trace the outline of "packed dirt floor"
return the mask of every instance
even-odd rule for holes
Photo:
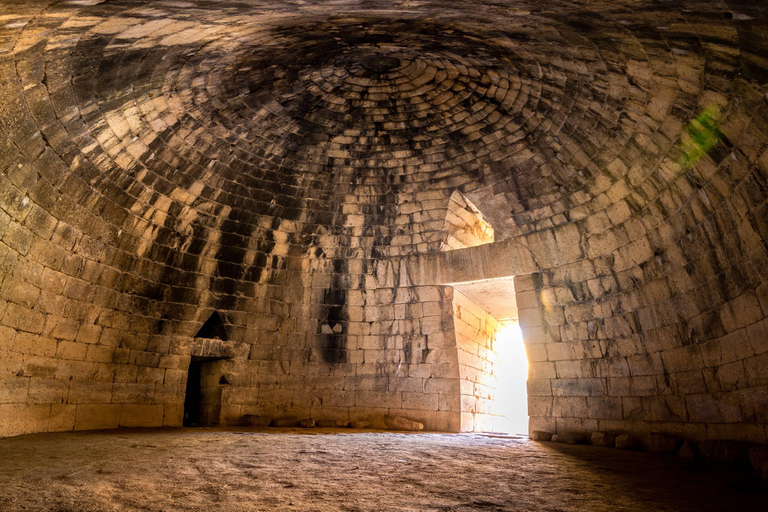
[[[725,511],[732,512],[768,511],[768,493],[753,473],[732,471],[677,457],[586,446],[572,446],[533,442],[523,438],[476,434],[413,434],[371,431],[267,429],[157,429],[32,435],[0,440],[0,510],[88,511],[443,511],[643,511]]]

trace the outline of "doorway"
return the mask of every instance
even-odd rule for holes
[[[462,391],[462,412],[473,417],[473,422],[462,423],[462,430],[503,432],[510,434],[528,434],[527,389],[528,363],[519,323],[514,277],[503,277],[483,280],[450,284],[454,289],[454,322],[456,327],[460,377],[466,391]]]
[[[222,397],[223,388],[228,384],[224,367],[225,359],[217,358],[195,357],[193,356],[190,363],[187,381],[184,406],[184,415],[183,426],[190,427],[215,426],[220,424]]]
[[[494,349],[499,358],[500,370],[497,375],[496,404],[495,412],[501,417],[494,422],[494,430],[511,434],[528,434],[529,422],[527,399],[527,386],[528,362],[519,322],[515,319],[502,323],[494,344]]]

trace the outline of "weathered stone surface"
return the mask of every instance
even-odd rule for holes
[[[303,419],[299,421],[299,426],[303,428],[313,428],[317,425],[314,419]]]
[[[678,454],[681,458],[690,460],[695,459],[698,455],[698,449],[695,443],[689,440],[685,440],[680,447]]]
[[[247,414],[242,416],[242,424],[246,426],[263,427],[271,426],[272,418],[265,416]]]
[[[276,418],[271,421],[270,426],[273,427],[295,427],[299,425],[300,420],[296,417],[290,416],[285,417]]]
[[[605,432],[593,432],[591,436],[591,444],[598,446],[609,447],[613,447],[615,442],[616,436],[617,435]]]
[[[349,422],[344,420],[316,420],[316,426],[322,428],[345,428],[349,426]]]
[[[384,422],[389,429],[396,430],[416,431],[420,431],[424,429],[424,424],[405,418],[401,416],[385,415],[384,418]]]
[[[635,450],[640,446],[636,438],[630,435],[622,434],[615,437],[615,448],[622,450]]]
[[[553,442],[567,444],[580,444],[585,441],[585,437],[579,434],[569,433],[565,433],[563,434],[556,434],[552,436],[551,441]]]
[[[351,428],[358,429],[365,429],[370,427],[372,423],[365,421],[354,421],[349,424]]]
[[[203,433],[185,430],[112,433],[96,432],[85,435],[51,434],[1,439],[3,480],[0,495],[8,512],[52,509],[42,504],[73,500],[77,511],[136,510],[136,493],[116,489],[111,493],[83,492],[96,478],[123,479],[140,489],[143,508],[171,511],[190,509],[190,503],[209,503],[204,508],[235,512],[249,507],[264,511],[285,508],[275,503],[293,503],[292,509],[310,511],[348,509],[379,511],[455,510],[457,502],[472,503],[463,510],[505,512],[652,512],[666,511],[717,512],[763,512],[767,493],[755,485],[754,474],[731,475],[718,465],[686,464],[661,455],[601,450],[577,446],[511,442],[484,436],[475,436],[450,439],[443,435],[422,434],[405,439],[398,433],[364,433],[345,435],[343,431],[321,435],[287,435],[274,431],[255,436],[217,429]],[[178,468],[180,461],[192,461],[202,470],[185,472],[183,486],[168,477],[168,467]],[[503,484],[489,485],[490,470],[502,470],[506,481],[520,483],[522,496]],[[330,493],[344,495],[344,504],[329,500]],[[43,478],[46,485],[28,485]],[[346,471],[331,470],[342,466]]]
[[[729,464],[740,467],[751,467],[750,460],[750,452],[751,444],[746,442],[722,440],[708,440],[700,443],[698,447],[700,455],[707,461]]]
[[[748,454],[749,460],[752,466],[758,473],[762,473],[764,469],[768,463],[768,446],[759,445],[755,445],[750,448]]]
[[[530,434],[530,439],[534,441],[551,441],[553,434],[549,432],[538,430],[533,430]]]
[[[648,451],[659,453],[674,453],[678,452],[683,443],[682,439],[673,436],[662,434],[651,434],[648,439],[645,446]]]

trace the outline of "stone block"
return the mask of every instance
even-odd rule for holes
[[[768,386],[768,353],[763,353],[761,354],[750,358],[745,361],[744,362],[746,378],[748,383],[751,387]]]
[[[722,337],[700,344],[701,356],[705,366],[715,368],[725,364],[752,356],[754,352],[745,329],[741,329],[735,332],[732,332]]]
[[[555,260],[561,262],[571,262],[576,261],[584,257],[583,242],[581,232],[575,224],[564,224],[555,228],[554,235],[557,246]]]
[[[727,303],[728,309],[722,313],[727,320],[724,317],[724,324],[727,330],[731,326],[730,323],[733,322],[733,327],[740,328],[753,324],[764,317],[757,297],[753,292],[748,292],[737,297]]]
[[[533,430],[530,434],[530,439],[534,441],[551,441],[553,434],[549,432],[538,430]]]
[[[142,384],[163,384],[166,370],[161,368],[155,368],[139,367],[137,373],[137,383]],[[105,347],[110,350],[114,350],[109,347]],[[217,383],[218,385],[218,378]]]
[[[698,422],[725,423],[735,424],[743,421],[743,414],[739,400],[739,393],[735,392],[733,393],[723,393],[707,395],[691,395],[686,398],[686,404],[688,411],[690,421]]]
[[[446,432],[461,432],[461,416],[459,411],[439,411],[435,413],[435,425],[434,429],[437,431]]]
[[[550,416],[528,416],[528,431],[532,432],[535,430],[540,430],[544,432],[557,432],[557,419]]]
[[[768,352],[768,317],[748,327],[747,328],[747,334],[753,349],[756,354],[762,354]],[[765,308],[768,312],[768,297],[766,297],[766,303]],[[768,283],[763,286],[768,291]]]
[[[52,404],[51,407],[48,428],[48,432],[67,431],[74,429],[77,405],[57,404]]]
[[[241,419],[241,424],[245,426],[266,427],[270,425],[272,418],[268,416],[264,416],[252,414],[244,414]]]
[[[597,419],[623,419],[622,399],[617,397],[587,397],[587,405],[588,413],[586,417]]]
[[[109,382],[101,382],[71,381],[68,399],[68,403],[73,404],[106,404],[112,402],[113,383]]]
[[[183,425],[184,407],[184,403],[165,403],[164,409],[163,426],[174,427],[180,427]]]
[[[30,377],[19,377],[14,375],[0,379],[0,404],[7,403],[27,403],[30,384]]]
[[[706,434],[709,439],[720,439],[753,443],[766,444],[766,438],[765,425],[761,424],[743,423],[732,423],[728,424],[713,424],[707,425]]]
[[[126,383],[115,383],[113,387],[113,394],[112,403],[152,403],[155,398],[156,385],[150,384]]]
[[[402,392],[402,408],[409,409],[415,409],[429,411],[438,411],[438,394],[404,392]]]
[[[562,417],[585,418],[588,411],[586,398],[582,397],[555,397],[553,405],[553,416]]]
[[[636,450],[639,446],[637,439],[630,435],[626,434],[622,434],[617,436],[615,440],[615,446],[617,449],[628,450]]]
[[[661,396],[650,396],[642,398],[643,406],[644,410],[649,414],[648,418],[652,421],[675,422],[685,422],[687,415],[686,405],[683,398],[678,396],[665,395]]]
[[[516,291],[521,292],[519,291],[531,290],[540,288],[542,283],[542,279],[541,274],[530,274],[518,275],[514,276],[514,286]]]
[[[551,383],[554,396],[573,397],[604,396],[606,384],[605,379],[586,378],[581,379],[552,379]]]
[[[25,308],[32,308],[36,302],[40,293],[40,289],[30,284],[20,280],[7,277],[2,283],[0,287],[0,298],[7,300],[10,303],[14,303]]]
[[[46,431],[49,424],[50,405],[20,404],[0,404],[0,437],[13,436],[37,432]]]
[[[554,399],[551,397],[544,397],[528,396],[528,414],[531,416],[547,416],[551,417],[553,414],[553,405]]]
[[[159,427],[163,425],[164,415],[164,407],[162,404],[158,405],[136,404],[124,404],[121,409],[119,425],[122,427]]]
[[[31,378],[29,385],[29,399],[30,403],[38,403],[59,404],[66,403],[69,390],[68,382],[62,380],[38,378]]]
[[[322,405],[325,407],[350,407],[355,405],[355,393],[351,391],[342,391],[324,390],[320,395],[322,399]]]
[[[84,430],[105,429],[118,428],[120,423],[121,407],[119,404],[79,404],[77,407],[74,430]]]
[[[138,373],[138,367],[125,365],[126,364],[120,364],[116,366],[114,382],[117,383],[127,383],[136,382]],[[175,384],[186,383],[186,376],[187,372],[183,372],[183,379],[176,379]],[[174,384],[173,380],[168,384]]]
[[[571,433],[565,433],[563,434],[556,434],[552,436],[551,441],[553,442],[567,444],[580,444],[585,441],[585,437],[579,434]]]
[[[593,433],[591,437],[591,444],[596,445],[594,446],[613,447],[617,435],[606,432],[598,432]]]
[[[578,357],[574,351],[574,347],[571,343],[565,342],[556,342],[554,343],[547,343],[545,346],[548,360],[553,361],[573,360]]]
[[[656,453],[674,453],[678,452],[683,442],[680,438],[664,434],[652,433],[648,438],[645,445],[648,451]]]
[[[362,407],[369,407],[373,406],[377,407],[398,409],[401,408],[402,401],[400,392],[393,393],[381,391],[355,391],[355,406]]]
[[[708,461],[727,464],[743,468],[751,467],[749,452],[752,445],[748,442],[721,440],[707,440],[700,443],[698,449],[702,458]]]
[[[56,357],[60,359],[81,361],[85,359],[89,345],[84,344],[71,341],[60,341],[57,346]]]
[[[320,428],[347,428],[350,424],[348,421],[344,420],[325,419],[321,419],[316,421],[316,426]]]
[[[114,361],[115,347],[96,345],[87,345],[79,343],[82,346],[88,346],[85,360],[95,362],[110,363]]]
[[[384,422],[387,427],[392,430],[417,431],[420,431],[424,429],[424,425],[422,423],[414,421],[404,417],[395,415],[384,415]]]
[[[662,352],[663,365],[667,372],[672,373],[687,371],[694,371],[703,367],[702,360],[702,356],[698,346],[686,346]]]
[[[20,332],[15,335],[13,346],[13,351],[19,353],[27,355],[47,357],[51,357],[55,356],[57,348],[57,343],[55,339],[41,336],[37,334],[25,332]]]
[[[299,425],[300,420],[295,416],[283,416],[285,417],[276,418],[272,420],[269,426],[272,427],[295,427]]]
[[[520,315],[520,327],[523,328],[528,329],[541,326],[543,317],[541,308],[537,307],[532,307],[518,310],[518,314]]]
[[[660,354],[656,353],[652,354],[643,354],[633,355],[627,358],[631,375],[636,376],[659,375],[664,374],[664,366]]]
[[[526,352],[528,360],[534,364],[548,361],[549,356],[547,348],[547,345],[541,344],[536,345],[531,345],[526,348]],[[555,375],[552,375],[553,378]],[[553,371],[554,374],[554,368]]]
[[[426,393],[449,394],[458,394],[460,385],[458,379],[438,378],[429,378],[424,380],[424,390]]]

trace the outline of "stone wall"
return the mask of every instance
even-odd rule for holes
[[[766,8],[719,0],[679,9],[657,3],[638,10],[636,2],[587,3],[556,0],[501,2],[429,0],[396,12],[347,2],[222,6],[191,0],[183,8],[172,3],[9,1],[0,6],[0,311],[0,435],[102,427],[180,425],[188,364],[216,343],[195,337],[215,311],[222,320],[230,369],[222,399],[221,423],[238,423],[246,414],[364,419],[395,411],[447,431],[461,428],[461,376],[456,331],[466,326],[455,314],[450,283],[516,275],[521,321],[531,363],[531,426],[560,431],[670,432],[694,439],[745,439],[766,443],[768,269],[768,112],[766,85]],[[466,344],[481,353],[483,335]]]
[[[262,337],[253,345],[248,360],[237,362],[238,378],[233,380],[231,392],[227,397],[225,423],[238,424],[242,416],[250,415],[274,418],[294,417],[298,419],[333,420],[344,422],[365,421],[376,427],[384,428],[383,415],[398,414],[423,423],[428,429],[455,430],[456,419],[449,412],[439,412],[438,405],[443,388],[438,383],[456,373],[450,291],[435,286],[383,287],[350,294],[350,304],[359,303],[359,320],[352,315],[344,331],[344,359],[330,363],[322,355],[323,348],[298,348],[294,341],[282,342],[276,338]],[[309,344],[319,337],[321,342],[334,334],[324,334],[313,334]]]
[[[491,225],[478,209],[460,192],[456,191],[451,195],[445,220],[446,224],[445,230],[446,234],[442,250],[452,250],[469,247],[473,247],[494,242],[494,231]]]

